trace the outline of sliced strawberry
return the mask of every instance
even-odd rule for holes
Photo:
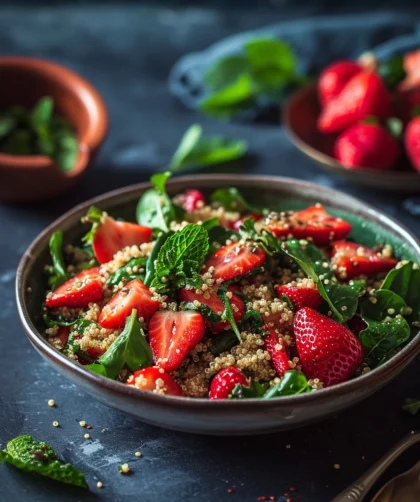
[[[420,173],[420,116],[415,116],[417,117],[412,118],[406,127],[404,141],[407,154],[414,168]]]
[[[249,382],[245,375],[238,368],[231,366],[223,369],[216,374],[213,379],[210,386],[209,397],[211,399],[228,399],[232,391],[237,384],[245,386],[249,386]]]
[[[352,226],[346,221],[341,218],[335,217],[329,214],[322,205],[318,204],[294,213],[283,220],[274,221],[268,225],[270,230],[278,237],[285,237],[291,235],[296,238],[301,239],[311,238],[315,244],[321,245],[325,245],[336,239],[343,239],[351,230]]]
[[[337,276],[342,279],[350,279],[360,275],[371,277],[382,271],[386,271],[391,269],[397,264],[397,260],[393,258],[386,258],[366,247],[356,243],[344,241],[339,241],[334,244],[331,254],[331,262]]]
[[[244,275],[257,267],[261,266],[265,260],[266,256],[265,252],[258,246],[252,243],[247,243],[243,244],[236,242],[223,247],[213,254],[206,262],[206,270],[213,266],[215,270],[213,276],[215,280],[220,279],[224,281],[228,281],[240,276]]]
[[[83,271],[57,288],[52,294],[47,296],[46,301],[46,306],[50,308],[66,307],[73,308],[83,308],[88,307],[89,303],[93,303],[101,301],[103,297],[103,286],[102,279],[99,272],[99,267],[95,267]]]
[[[200,313],[192,311],[180,311],[176,312],[167,310],[156,312],[151,319],[149,325],[149,342],[152,350],[155,363],[165,370],[170,372],[178,368],[193,348],[199,343],[203,336],[205,331],[205,325],[203,317]]]
[[[404,59],[404,69],[406,73],[406,77],[404,79],[399,85],[399,89],[404,90],[414,89],[420,87],[420,49],[405,54]]]
[[[278,335],[274,329],[266,328],[270,333],[264,337],[265,346],[264,347],[266,351],[270,354],[272,363],[279,377],[282,377],[286,371],[290,370],[288,348],[285,343],[281,343]]]
[[[70,332],[69,327],[65,326],[60,326],[56,335],[63,347],[66,345]]]
[[[345,85],[351,78],[362,70],[362,66],[354,61],[343,60],[333,63],[323,70],[318,81],[318,91],[320,103],[324,107],[334,98],[339,94]]]
[[[106,351],[96,347],[95,348],[91,347],[87,347],[86,350],[87,353],[91,358],[96,360],[97,359],[102,356],[105,352]]]
[[[306,307],[296,313],[294,321],[294,332],[299,359],[305,376],[310,379],[318,378],[326,387],[346,381],[353,375],[362,362],[363,358],[363,349],[358,339],[352,332],[342,325],[310,308]]]
[[[115,254],[119,251],[128,246],[139,245],[146,242],[150,242],[153,232],[151,228],[127,222],[115,220],[108,215],[99,226],[94,235],[92,247],[96,257],[99,263],[106,263],[112,260]]]
[[[191,212],[201,207],[205,204],[205,198],[202,192],[194,189],[190,189],[192,190],[187,190],[184,194],[184,199],[182,205],[187,212]]]
[[[304,307],[310,307],[316,309],[320,306],[322,302],[322,298],[318,291],[317,287],[313,288],[295,286],[281,285],[275,287],[276,294],[279,298],[283,295],[289,298],[293,303],[296,309],[297,310]]]
[[[161,368],[154,366],[155,367],[150,367],[136,371],[127,381],[127,385],[135,386],[138,389],[171,396],[184,396],[181,387],[174,381],[172,377]]]
[[[212,290],[205,292],[208,294],[197,294],[195,290],[185,289],[181,289],[179,292],[179,297],[180,301],[191,302],[197,301],[211,309],[216,314],[221,315],[224,310],[224,305],[222,299],[217,294],[217,290]],[[230,302],[234,316],[234,320],[239,323],[245,311],[243,300],[238,295],[234,293],[235,287],[231,286],[228,290],[231,294]],[[228,321],[222,321],[212,325],[210,321],[206,319],[206,323],[212,333],[217,333],[229,327],[230,325]]]
[[[146,322],[157,311],[160,306],[159,302],[152,298],[152,294],[140,279],[134,279],[128,283],[118,292],[110,300],[103,308],[99,316],[98,322],[103,327],[109,329],[114,329],[123,328],[127,318],[131,313],[133,309],[136,309],[139,317],[143,317]]]
[[[245,220],[250,219],[251,219],[255,222],[259,221],[261,218],[261,216],[257,214],[253,213],[242,217],[234,222],[232,225],[232,229],[236,231],[237,232],[239,232],[241,226],[244,224]]]

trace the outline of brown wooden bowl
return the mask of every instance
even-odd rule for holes
[[[333,157],[333,148],[337,135],[319,133],[317,126],[317,119],[320,113],[320,107],[317,93],[316,82],[299,90],[292,95],[284,110],[283,121],[290,138],[298,149],[322,168],[355,184],[377,189],[412,193],[420,191],[420,175],[407,165],[398,166],[398,169],[387,171],[380,171],[368,168],[348,169]]]
[[[71,187],[78,181],[92,161],[106,135],[108,127],[108,115],[106,107],[100,95],[92,85],[74,72],[55,63],[44,60],[26,57],[0,57],[0,78],[2,91],[0,95],[0,110],[16,105],[31,107],[43,96],[50,96],[54,99],[55,112],[65,118],[75,129],[79,139],[80,149],[79,157],[73,169],[67,173],[60,170],[49,157],[39,155],[29,156],[11,155],[0,153],[0,201],[29,202],[51,197],[60,193]]]

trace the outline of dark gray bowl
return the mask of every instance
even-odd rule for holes
[[[76,207],[54,222],[36,238],[24,255],[18,267],[16,286],[16,292],[19,315],[31,343],[44,358],[58,371],[103,403],[149,423],[181,431],[219,435],[235,435],[264,433],[298,427],[331,415],[371,395],[397,375],[420,352],[420,332],[391,360],[368,374],[342,384],[308,394],[269,400],[215,401],[159,396],[101,377],[69,359],[48,344],[43,337],[44,328],[40,314],[44,291],[46,286],[43,267],[49,261],[48,241],[52,233],[58,230],[63,231],[66,243],[76,240],[87,231],[80,223],[80,217],[85,214],[89,206],[94,204],[114,215],[133,219],[136,202],[149,185],[145,183],[118,190],[91,200]],[[320,201],[334,213],[350,220],[354,227],[353,236],[363,244],[372,245],[376,242],[387,242],[393,244],[399,257],[412,259],[420,263],[420,248],[414,236],[396,221],[362,202],[339,192],[302,181],[278,177],[226,175],[205,175],[177,178],[169,183],[169,192],[174,194],[191,187],[201,189],[206,193],[220,186],[237,186],[251,201],[274,208],[297,208]]]

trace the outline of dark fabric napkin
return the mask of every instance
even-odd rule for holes
[[[283,40],[290,44],[296,52],[301,72],[310,75],[315,75],[330,62],[343,57],[356,58],[365,51],[373,51],[380,59],[384,59],[395,53],[420,46],[420,18],[412,13],[390,12],[379,12],[366,14],[316,17],[281,23],[256,30],[231,36],[214,44],[204,51],[185,55],[174,65],[169,77],[170,91],[181,100],[187,107],[195,109],[208,92],[202,80],[206,70],[220,58],[240,52],[246,40],[258,36],[273,36]]]

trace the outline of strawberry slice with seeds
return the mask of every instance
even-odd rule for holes
[[[140,245],[146,242],[150,242],[153,232],[151,228],[123,221],[118,221],[108,216],[102,219],[94,235],[92,246],[95,255],[99,263],[106,263],[112,260],[116,253],[128,246]]]
[[[157,311],[150,320],[149,327],[149,341],[152,351],[155,363],[168,372],[173,371],[179,367],[190,352],[201,340],[205,331],[205,324],[204,319],[200,313],[193,311],[177,311]]]
[[[310,307],[316,309],[320,306],[322,302],[322,298],[319,293],[317,288],[313,288],[294,286],[285,285],[275,286],[276,295],[280,298],[284,295],[290,299],[294,305],[297,310],[304,307]]]
[[[47,296],[46,301],[46,306],[50,308],[66,307],[73,308],[83,308],[88,307],[89,303],[95,303],[101,301],[103,297],[103,285],[101,276],[99,272],[99,267],[95,267],[83,271],[60,286],[52,293]]]
[[[182,205],[183,208],[189,213],[204,206],[205,202],[205,198],[202,192],[198,190],[192,189],[188,190],[184,193],[184,199]]]
[[[289,362],[288,348],[285,342],[281,342],[278,335],[274,329],[268,328],[264,328],[270,333],[264,337],[265,346],[264,347],[266,351],[270,354],[272,363],[279,377],[283,376],[285,372],[291,369]]]
[[[155,366],[142,369],[137,371],[127,380],[126,384],[137,388],[138,389],[171,396],[184,396],[181,387],[174,381],[172,377],[161,368]]]
[[[146,322],[159,309],[160,303],[156,300],[152,298],[152,294],[140,279],[134,279],[128,283],[121,290],[117,292],[103,308],[99,316],[98,322],[103,328],[112,329],[116,329],[123,328],[127,318],[135,308],[140,319],[141,316]]]
[[[379,272],[390,270],[397,264],[397,260],[389,257],[385,257],[371,249],[356,243],[344,241],[339,241],[334,244],[331,254],[331,262],[337,276],[341,279],[350,279],[362,275],[369,277],[375,276]]]
[[[326,387],[346,381],[353,375],[362,362],[363,358],[363,349],[357,337],[348,329],[339,323],[327,317],[308,307],[304,307],[296,313],[294,321],[294,332],[299,359],[305,376],[310,379],[318,378]]]
[[[329,214],[322,205],[318,204],[287,216],[286,218],[270,222],[268,226],[271,232],[278,237],[286,237],[290,235],[296,238],[301,239],[311,238],[316,245],[326,245],[333,240],[342,239],[348,235],[352,228],[350,224],[341,218],[335,217]]]
[[[231,366],[223,369],[216,374],[211,382],[209,394],[209,398],[214,400],[221,399],[228,399],[235,386],[238,384],[249,387],[249,382],[245,375],[238,368]]]
[[[181,289],[179,292],[179,297],[180,301],[191,302],[197,301],[211,309],[216,314],[221,315],[224,311],[224,304],[221,298],[217,294],[217,290],[211,290],[207,291],[202,294],[198,294],[195,290],[187,289]],[[227,289],[231,296],[229,300],[231,305],[235,321],[239,323],[245,312],[244,303],[238,295],[234,293],[235,287],[232,286]],[[230,325],[228,321],[222,321],[213,325],[210,320],[205,319],[206,323],[212,333],[217,333],[229,327]]]
[[[255,268],[261,266],[265,260],[266,256],[265,252],[258,246],[250,242],[244,243],[234,242],[223,247],[214,253],[206,262],[206,270],[214,267],[214,271],[213,276],[215,280],[220,279],[224,282],[246,274]]]
[[[64,347],[66,344],[69,337],[70,332],[69,327],[65,326],[60,326],[57,333],[56,337],[60,340],[61,345]]]

